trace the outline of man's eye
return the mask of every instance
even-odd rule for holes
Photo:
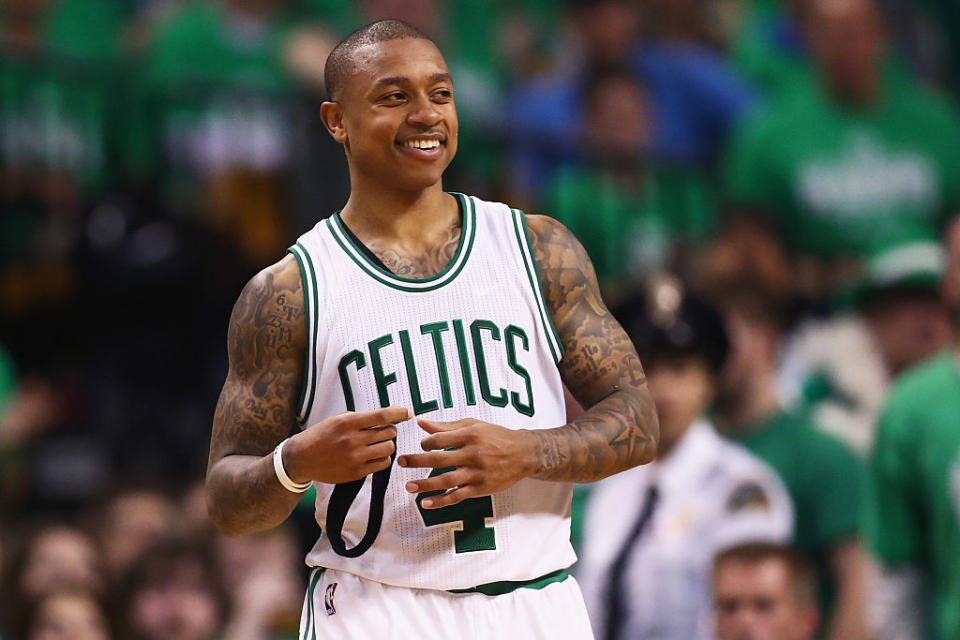
[[[732,600],[719,600],[716,604],[716,608],[718,612],[729,616],[735,614],[738,608],[738,601],[730,599]]]
[[[404,99],[405,95],[401,92],[395,92],[384,96],[384,99],[388,101],[400,101]]]
[[[435,95],[440,98],[444,99],[448,99],[452,98],[453,94],[452,90],[447,89],[443,89],[436,92]]]

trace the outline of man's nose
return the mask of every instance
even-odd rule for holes
[[[754,630],[757,624],[756,613],[749,608],[745,606],[739,608],[736,615],[736,620],[737,636],[738,640],[751,640],[754,636]]]
[[[434,126],[440,122],[442,118],[441,114],[434,103],[426,97],[421,97],[413,102],[412,107],[407,117],[408,123],[417,125],[430,127]]]

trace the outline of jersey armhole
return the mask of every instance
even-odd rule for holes
[[[315,356],[319,316],[317,312],[318,291],[315,271],[308,252],[302,244],[298,242],[287,250],[297,261],[301,277],[303,292],[307,341],[303,379],[297,405],[297,421],[302,430],[305,425],[310,413],[314,399],[316,378]]]
[[[563,356],[564,352],[563,346],[545,301],[540,273],[535,260],[535,255],[528,230],[524,213],[518,209],[511,209],[512,220],[514,230],[529,283],[537,305],[538,315],[551,353],[555,362],[559,363]]]

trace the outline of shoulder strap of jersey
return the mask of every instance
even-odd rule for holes
[[[316,352],[319,317],[318,308],[318,290],[316,270],[309,252],[300,240],[287,250],[296,258],[300,270],[303,292],[308,345],[306,351],[306,361],[304,371],[303,382],[297,406],[297,418],[299,425],[303,427],[310,413],[315,396],[316,370]]]
[[[520,209],[510,209],[512,220],[512,230],[521,254],[526,275],[536,301],[538,314],[550,350],[555,362],[559,362],[563,356],[563,347],[545,302],[539,270],[536,263],[532,244],[526,223],[525,215]]]

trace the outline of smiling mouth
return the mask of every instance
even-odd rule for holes
[[[435,138],[410,138],[405,141],[401,141],[396,144],[402,148],[420,150],[425,151],[430,151],[446,145],[446,141]]]

